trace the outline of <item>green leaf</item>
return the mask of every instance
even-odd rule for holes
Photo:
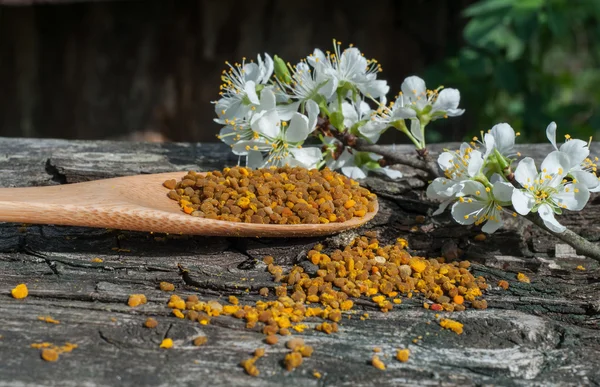
[[[519,4],[519,0],[484,0],[476,3],[467,8],[463,12],[463,17],[473,17],[485,15],[499,11],[504,11],[513,7],[515,3]]]
[[[505,16],[489,16],[491,17],[478,18],[472,19],[465,27],[463,34],[464,38],[471,44],[475,46],[484,46],[490,40],[490,36],[494,34],[500,28],[504,28],[503,20]]]

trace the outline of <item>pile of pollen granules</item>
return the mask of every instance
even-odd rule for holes
[[[329,334],[336,332],[342,316],[354,309],[354,299],[368,297],[382,312],[388,312],[396,305],[402,303],[402,297],[411,298],[417,294],[423,296],[425,308],[437,311],[464,311],[468,306],[481,309],[487,307],[486,301],[481,299],[482,293],[487,287],[484,277],[474,277],[468,270],[470,266],[468,261],[445,263],[443,258],[427,259],[410,255],[406,250],[407,242],[401,238],[391,245],[381,246],[373,232],[355,239],[342,249],[336,249],[327,253],[322,245],[316,245],[306,256],[316,267],[316,274],[310,275],[300,266],[295,266],[286,274],[281,266],[276,265],[270,256],[264,258],[268,270],[280,284],[274,288],[275,298],[261,300],[251,305],[241,305],[237,297],[229,295],[228,304],[223,304],[215,300],[201,301],[194,294],[185,300],[173,294],[168,304],[176,317],[194,320],[202,324],[209,324],[212,318],[222,315],[228,315],[245,321],[247,329],[258,328],[266,335],[265,342],[271,345],[278,342],[278,335],[285,336],[294,332],[299,334],[310,327],[305,321],[310,318],[319,318],[313,329]],[[302,353],[297,351],[283,359],[287,369],[291,369],[300,364]],[[462,334],[462,324],[445,318],[441,326]],[[251,375],[259,375],[255,362],[261,356],[256,356],[242,365]],[[269,289],[264,288],[259,291],[264,298],[269,297]]]

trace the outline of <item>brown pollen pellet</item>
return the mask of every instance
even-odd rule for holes
[[[269,345],[273,345],[277,344],[278,340],[278,338],[276,335],[272,334],[270,335],[268,335],[265,339],[265,343]]]
[[[165,291],[174,291],[175,287],[174,284],[167,282],[160,282],[160,290]]]
[[[205,336],[197,336],[193,341],[193,345],[196,346],[200,346],[206,343],[207,341],[207,337]]]
[[[304,340],[301,338],[292,338],[286,342],[286,347],[293,350],[297,347],[303,346],[304,344]]]
[[[241,167],[230,168],[201,174],[191,171],[173,186],[172,179],[162,184],[171,191],[166,195],[171,199],[178,201],[182,211],[193,216],[235,222],[266,224],[310,224],[336,222],[343,222],[355,217],[362,217],[375,210],[376,196],[352,179],[326,168],[322,170],[284,166],[286,167],[253,170]]]
[[[155,319],[151,317],[148,317],[144,323],[144,326],[151,329],[156,328],[158,325],[158,321]]]

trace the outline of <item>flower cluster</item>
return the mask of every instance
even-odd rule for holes
[[[465,111],[458,108],[460,97],[458,90],[440,88],[433,90],[426,89],[424,81],[416,76],[408,77],[401,86],[402,91],[395,101],[387,104],[386,96],[389,90],[388,82],[377,78],[382,66],[375,60],[367,58],[354,46],[343,49],[341,43],[334,40],[333,50],[324,52],[318,49],[293,66],[276,56],[258,56],[256,61],[227,64],[229,68],[223,72],[220,99],[214,102],[217,117],[214,121],[223,126],[218,137],[230,146],[235,154],[245,158],[247,166],[254,168],[270,166],[297,165],[309,168],[327,167],[340,170],[351,178],[364,178],[371,171],[398,179],[403,175],[398,171],[384,166],[380,156],[373,153],[357,151],[350,146],[346,138],[360,138],[370,143],[376,142],[384,131],[393,127],[407,134],[419,150],[425,147],[425,127],[429,122],[440,118],[460,115]]]
[[[503,214],[507,213],[513,216],[537,213],[548,229],[558,233],[563,233],[567,229],[556,220],[555,215],[562,214],[563,210],[579,211],[584,208],[592,192],[600,192],[600,182],[595,174],[597,157],[593,162],[589,157],[589,143],[565,135],[566,142],[559,147],[556,143],[556,125],[553,121],[546,129],[547,136],[555,150],[548,154],[542,162],[539,171],[532,157],[526,157],[520,160],[513,172],[512,165],[520,155],[515,150],[515,139],[518,134],[506,123],[496,125],[484,135],[481,143],[475,137],[471,143],[462,143],[460,150],[443,152],[438,159],[439,167],[444,171],[444,177],[437,178],[428,186],[427,197],[443,201],[435,214],[441,213],[448,205],[452,204],[451,214],[459,224],[483,224],[482,231],[490,234],[503,225]]]

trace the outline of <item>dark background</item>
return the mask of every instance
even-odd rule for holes
[[[551,119],[584,136],[593,134],[600,123],[596,110],[600,80],[594,72],[598,54],[595,39],[598,29],[596,6],[600,1],[515,0],[515,6],[504,0],[323,1],[229,0],[126,1],[74,2],[70,1],[3,0],[0,13],[0,136],[47,137],[91,139],[105,138],[186,141],[215,141],[219,126],[212,122],[214,111],[210,101],[216,99],[225,59],[233,62],[265,52],[278,55],[293,64],[316,48],[330,49],[333,38],[356,45],[369,58],[377,58],[391,87],[389,99],[397,93],[404,77],[415,74],[424,78],[431,89],[441,83],[448,87],[458,87],[462,94],[461,107],[468,109],[464,117],[434,123],[430,141],[457,141],[489,128],[494,123],[507,120],[518,130],[527,131],[529,140],[537,140]],[[551,19],[542,15],[561,15],[564,30],[553,31]],[[558,59],[553,55],[549,69],[544,68],[549,53],[557,47],[565,47]],[[404,142],[400,134],[388,132],[384,142]],[[586,69],[594,73],[583,81],[576,81]],[[570,17],[584,3],[587,8]]]

